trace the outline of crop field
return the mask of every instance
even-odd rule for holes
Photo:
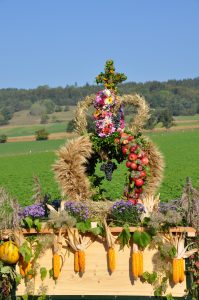
[[[43,193],[49,193],[53,199],[60,197],[60,192],[57,184],[54,178],[54,174],[52,170],[52,166],[56,158],[55,151],[66,142],[63,140],[31,142],[21,142],[0,144],[0,185],[5,187],[10,194],[18,199],[23,206],[31,203],[33,184],[33,176],[38,176],[42,187]],[[187,176],[191,177],[194,186],[199,188],[199,157],[198,153],[199,145],[199,131],[174,132],[170,131],[157,133],[147,133],[150,137],[159,148],[165,157],[165,171],[164,180],[160,188],[161,200],[166,201],[180,197]],[[103,188],[106,189],[105,196],[111,199],[117,199],[121,197],[125,176],[125,166],[121,164],[113,175],[113,179],[111,182],[103,181]],[[103,176],[103,173],[97,167],[97,173]]]

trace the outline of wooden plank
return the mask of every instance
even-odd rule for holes
[[[56,232],[56,230],[55,230],[48,228],[44,228],[40,231],[38,232],[36,229],[32,228],[30,229],[21,229],[21,231],[24,235],[35,234],[52,234],[50,233]],[[169,228],[169,232],[174,233],[190,233],[195,234],[197,230],[191,227],[171,227],[173,228]],[[110,231],[113,233],[119,233],[121,232],[123,228],[121,227],[110,227]],[[146,230],[145,229],[144,227],[129,227],[130,232],[133,232],[137,230],[142,231]],[[5,230],[2,232],[2,236],[7,236],[12,233],[12,230]],[[62,230],[63,233],[66,232],[66,228]],[[57,231],[58,232],[58,229]]]
[[[86,270],[82,277],[74,272],[74,254],[71,252],[66,252],[65,259],[61,273],[56,284],[52,279],[47,277],[44,281],[43,284],[48,287],[47,294],[52,296],[55,295],[90,295],[133,296],[153,296],[153,289],[151,285],[146,283],[142,283],[140,279],[134,280],[131,273],[131,265],[130,254],[131,250],[127,247],[121,251],[119,249],[119,245],[116,245],[116,270],[111,276],[107,269],[107,256],[106,245],[99,241],[95,241],[86,251]],[[157,250],[150,250],[147,248],[144,252],[144,271],[152,272],[154,269],[154,260],[157,254]],[[186,288],[186,278],[185,281],[174,286],[170,285],[166,293],[172,293],[173,296],[180,297],[184,296],[184,291]],[[52,267],[52,251],[48,250],[40,259],[38,269],[41,267],[46,267],[49,271]],[[35,294],[37,295],[41,282],[39,273],[34,280],[32,280],[35,290]],[[25,294],[25,284],[22,282],[17,288],[17,295],[21,295]]]

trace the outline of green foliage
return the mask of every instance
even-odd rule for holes
[[[25,261],[26,262],[28,263],[32,257],[33,255],[32,250],[28,243],[27,242],[26,240],[20,247],[19,250],[20,253],[23,257]]]
[[[129,228],[128,224],[127,226],[126,224],[123,228],[123,229],[119,235],[118,234],[118,238],[120,245],[120,249],[123,249],[125,246],[126,244],[129,248],[130,237],[131,239],[131,234]]]
[[[133,235],[133,242],[137,244],[141,249],[143,249],[150,244],[151,240],[151,236],[146,232],[135,231]]]
[[[157,278],[157,273],[155,272],[150,273],[148,272],[144,272],[142,276],[143,278],[144,283],[145,281],[150,284],[154,284],[156,282]]]
[[[10,266],[6,265],[1,261],[0,262],[0,300],[11,300],[11,292],[15,284],[19,284],[21,277],[16,273],[15,268],[14,266]]]
[[[48,193],[54,198],[60,197],[60,192],[52,170],[52,166],[56,158],[55,150],[65,142],[62,140],[48,140],[50,141],[30,142],[19,142],[2,144],[0,152],[0,165],[3,172],[0,172],[0,179],[1,185],[5,187],[13,197],[19,199],[20,204],[25,205],[31,204],[33,184],[32,179],[34,173],[40,178],[43,194]],[[164,179],[160,189],[161,201],[166,201],[178,198],[181,196],[186,177],[190,175],[194,187],[198,187],[198,172],[199,158],[198,154],[199,140],[199,131],[187,131],[183,132],[150,133],[149,136],[154,143],[159,146],[160,150],[164,155],[166,167],[164,174]],[[124,164],[120,164],[114,172],[112,182],[108,182],[102,179],[100,187],[104,190],[104,197],[107,199],[120,199],[125,181],[126,168]],[[99,177],[104,175],[100,169],[100,165],[96,164],[96,173]],[[189,145],[192,145],[191,150]],[[191,154],[192,159],[189,158]]]
[[[48,123],[49,117],[47,114],[42,114],[41,116],[41,120],[40,123],[42,124],[44,124]]]
[[[6,143],[7,141],[7,136],[5,134],[1,134],[3,135],[0,135],[0,143]]]
[[[40,270],[40,276],[42,281],[44,281],[45,277],[46,279],[47,273],[47,269],[45,267],[41,267]]]
[[[41,129],[35,132],[35,137],[37,141],[45,140],[49,139],[48,138],[49,133],[44,129]]]
[[[86,222],[80,222],[76,223],[76,227],[81,233],[85,233],[89,232],[95,235],[103,235],[104,233],[104,228],[101,224],[97,223],[97,227],[92,228],[91,223],[91,221],[89,220],[84,221]]]

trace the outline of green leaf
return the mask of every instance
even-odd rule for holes
[[[47,274],[47,269],[45,267],[41,267],[40,270],[40,276],[42,281],[46,278]]]
[[[42,224],[40,220],[39,219],[35,219],[34,222],[34,224],[37,230],[40,231],[41,229]]]
[[[118,239],[120,243],[120,249],[123,249],[125,246],[126,244],[129,248],[129,243],[131,236],[129,228],[128,224],[127,226],[126,224],[123,228],[122,232],[119,234]]]
[[[90,231],[91,227],[91,222],[90,220],[86,220],[86,222],[80,222],[76,223],[76,227],[80,232],[84,233],[88,231]]]
[[[21,281],[22,277],[19,273],[18,275],[16,275],[15,279],[16,285],[19,285]]]
[[[133,239],[134,243],[136,243],[140,248],[144,249],[151,241],[151,236],[146,232],[135,231],[133,235]]]
[[[27,264],[30,260],[32,256],[32,251],[27,242],[25,242],[20,246],[19,251],[20,253],[23,257],[26,263],[27,261]]]
[[[33,221],[31,217],[26,217],[24,218],[25,224],[29,227],[27,228],[31,228],[33,225]]]
[[[53,278],[54,275],[53,270],[54,269],[50,269],[49,272],[49,277],[52,278]]]

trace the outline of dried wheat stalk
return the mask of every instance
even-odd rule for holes
[[[64,195],[67,195],[71,200],[75,200],[80,201],[88,199],[91,197],[91,192],[90,183],[88,178],[85,172],[86,170],[85,164],[87,163],[87,159],[91,156],[92,150],[92,145],[89,136],[83,136],[76,139],[72,140],[64,146],[60,148],[57,153],[58,159],[53,167],[56,175],[56,178],[60,185]]]

